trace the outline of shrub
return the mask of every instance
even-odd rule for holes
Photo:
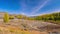
[[[20,15],[16,16],[16,18],[21,19],[22,17],[23,16],[18,16]]]
[[[9,17],[8,13],[5,13],[4,16],[4,21],[5,23],[9,22]]]
[[[14,19],[14,16],[9,16],[9,19]]]

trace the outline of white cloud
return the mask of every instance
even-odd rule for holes
[[[33,9],[31,14],[34,14],[40,10],[42,9],[40,8],[43,8],[48,2],[49,1],[51,0],[45,0],[47,1],[43,2],[43,4],[38,6]]]
[[[60,10],[59,9],[53,10],[51,10],[53,11],[49,10],[41,14],[39,13],[40,14],[29,15],[31,16],[35,16],[47,14],[55,13],[60,12]]]

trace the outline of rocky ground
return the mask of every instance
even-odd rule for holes
[[[16,21],[13,20],[8,23],[0,22],[0,34],[48,34],[50,32],[60,32],[60,25],[51,23],[41,21],[29,20],[19,19],[21,20],[14,20]]]

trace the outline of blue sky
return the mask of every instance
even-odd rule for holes
[[[60,12],[60,0],[0,0],[0,12],[7,12],[11,14],[22,14],[30,16],[37,15],[45,14],[50,13],[56,12]]]

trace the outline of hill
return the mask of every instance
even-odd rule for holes
[[[60,24],[60,12],[55,13],[47,14],[46,14],[39,16],[32,17],[35,19],[33,20],[39,20],[46,21],[58,24]]]

